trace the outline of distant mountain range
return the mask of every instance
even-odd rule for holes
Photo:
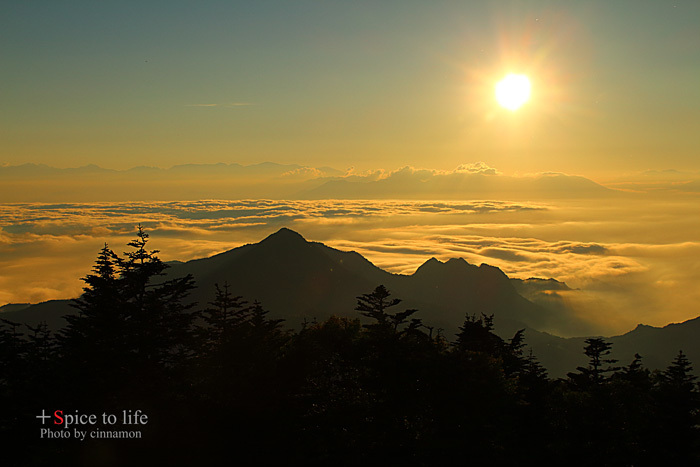
[[[91,165],[74,168],[57,168],[42,164],[26,164],[14,166],[0,166],[0,198],[9,202],[52,202],[58,198],[65,202],[146,200],[223,199],[408,199],[441,200],[493,199],[524,200],[595,198],[625,195],[622,191],[612,190],[583,177],[557,173],[549,173],[526,176],[511,176],[500,174],[490,168],[475,172],[455,170],[441,171],[405,167],[386,173],[382,171],[365,174],[351,174],[329,167],[313,167],[294,164],[281,164],[267,162],[253,165],[229,164],[186,164],[165,168],[141,166],[125,170],[113,170]]]
[[[279,176],[303,169],[312,169],[308,167],[296,164],[281,164],[270,162],[264,162],[259,164],[245,165],[234,163],[228,164],[224,163],[208,164],[186,164],[176,165],[169,168],[163,168],[151,166],[139,166],[124,170],[106,169],[93,164],[72,168],[58,168],[42,164],[29,163],[15,166],[0,166],[0,179],[19,177],[36,178],[75,177],[85,175],[102,175],[118,177],[125,176],[133,176],[138,174],[183,175],[194,177],[203,175],[221,177],[236,175]],[[328,176],[341,175],[342,171],[328,167],[312,168],[316,174]]]
[[[661,194],[691,195],[700,193],[699,174],[674,171],[651,171],[610,181],[604,186],[585,177],[560,173],[543,173],[527,175],[505,175],[483,163],[464,165],[450,171],[423,169],[408,166],[389,171],[380,170],[361,173],[333,168],[266,162],[246,165],[236,163],[182,164],[167,168],[140,166],[124,170],[106,169],[92,164],[74,168],[56,168],[44,164],[0,165],[0,198],[7,202],[54,202],[57,198],[64,202],[217,199],[400,199],[423,200],[472,200],[481,199],[526,200],[596,199],[613,197],[621,199],[638,196],[644,193]]]
[[[258,299],[274,318],[284,318],[289,326],[297,327],[305,320],[323,320],[332,315],[358,317],[355,307],[357,296],[370,292],[379,284],[385,285],[395,297],[403,299],[400,309],[413,308],[420,310],[413,316],[421,318],[426,325],[442,330],[448,339],[453,339],[466,314],[491,314],[495,316],[496,331],[505,338],[510,338],[517,329],[526,328],[526,340],[553,376],[560,376],[587,362],[582,352],[584,338],[563,338],[540,330],[553,332],[564,327],[585,324],[573,322],[577,319],[562,307],[538,300],[538,295],[551,290],[570,290],[566,284],[550,279],[509,279],[500,269],[485,264],[475,266],[461,259],[451,259],[445,262],[430,258],[411,275],[391,274],[377,267],[356,252],[340,251],[315,242],[308,242],[297,232],[284,228],[257,243],[245,245],[209,258],[170,263],[169,276],[176,277],[193,274],[198,286],[190,298],[203,306],[214,299],[214,284],[228,283],[232,292],[251,302]],[[666,367],[679,349],[683,349],[691,359],[700,358],[700,318],[683,323],[657,328],[641,325],[627,334],[611,338],[616,356],[625,364],[631,361],[635,352],[642,354],[650,368]],[[45,319],[54,330],[65,324],[62,315],[75,312],[67,300],[55,300],[34,305],[16,304],[0,307],[0,318],[33,324]]]
[[[355,180],[340,178],[330,179],[323,184],[300,193],[299,198],[306,199],[447,199],[547,199],[596,198],[623,194],[616,190],[612,190],[583,177],[556,173],[517,177],[513,176],[467,172],[435,173],[428,171],[408,170],[397,171],[380,180]]]
[[[165,201],[198,199],[287,199],[296,192],[307,187],[304,182],[321,177],[339,176],[344,172],[328,167],[315,168],[294,164],[281,164],[267,162],[253,165],[229,164],[186,164],[165,168],[142,166],[124,170],[113,170],[91,165],[74,168],[57,168],[42,164],[26,164],[15,166],[0,166],[0,198],[7,202],[54,202],[57,198],[64,202],[88,202],[156,200]]]

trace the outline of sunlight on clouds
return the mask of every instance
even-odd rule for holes
[[[161,250],[162,260],[185,260],[209,256],[246,244],[256,242],[282,227],[293,228],[309,239],[343,250],[355,250],[378,266],[395,273],[411,274],[431,256],[443,261],[459,256],[474,264],[486,263],[499,267],[512,278],[551,277],[565,282],[575,290],[553,292],[551,297],[571,306],[580,318],[592,324],[602,335],[627,331],[640,322],[656,326],[699,316],[700,293],[696,286],[700,276],[700,243],[693,240],[700,223],[693,215],[693,203],[660,204],[656,207],[645,202],[612,205],[582,202],[537,204],[496,201],[306,201],[243,200],[239,201],[203,200],[179,202],[41,204],[27,203],[0,206],[0,303],[37,301],[78,296],[82,286],[80,279],[89,271],[104,241],[117,252],[125,251],[138,223],[142,223],[150,234],[152,247]]]

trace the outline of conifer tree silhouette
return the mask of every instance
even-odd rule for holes
[[[401,303],[383,285],[357,298],[356,311],[372,321],[362,327],[360,319],[332,317],[323,322],[306,323],[299,332],[283,329],[281,319],[273,319],[258,300],[249,305],[224,282],[206,308],[198,312],[187,297],[194,284],[192,277],[169,278],[156,250],[149,250],[148,235],[140,225],[130,251],[119,257],[105,243],[84,283],[83,294],[72,302],[78,312],[55,340],[44,323],[25,327],[3,319],[0,325],[0,402],[6,411],[0,421],[0,438],[21,446],[24,426],[36,430],[37,405],[68,407],[83,412],[147,408],[152,430],[139,444],[119,443],[113,464],[158,463],[223,464],[234,454],[245,465],[445,465],[469,463],[488,465],[572,464],[581,465],[699,465],[698,433],[700,406],[697,381],[687,356],[681,351],[665,371],[650,373],[638,355],[619,372],[610,356],[611,344],[602,338],[587,338],[584,351],[590,362],[567,379],[552,381],[526,344],[523,329],[506,341],[495,334],[493,315],[467,316],[454,345],[412,316],[417,310],[396,311]],[[45,464],[60,454],[66,464],[81,463],[96,445],[48,443],[37,439],[28,451],[42,453],[25,463]],[[183,448],[161,458],[173,443]],[[193,317],[200,316],[198,334],[193,334]],[[185,460],[178,457],[189,451],[195,453]]]
[[[668,368],[662,374],[661,384],[668,389],[682,393],[688,394],[695,393],[697,390],[695,383],[698,377],[692,374],[693,369],[690,362],[685,354],[681,350]]]
[[[272,337],[277,336],[282,327],[282,323],[286,320],[282,319],[269,319],[266,315],[270,312],[263,308],[261,303],[258,300],[254,301],[251,311],[250,322],[253,335],[256,335]]]
[[[546,394],[545,389],[549,382],[547,371],[534,355],[532,349],[529,349],[528,355],[525,358],[525,363],[519,375],[519,381],[525,393],[527,400],[537,399],[542,400]]]
[[[362,295],[357,297],[357,305],[354,309],[362,315],[373,319],[377,322],[364,326],[370,329],[375,330],[381,334],[393,334],[397,333],[400,326],[408,322],[408,318],[418,310],[413,309],[408,309],[402,312],[390,313],[386,310],[399,304],[403,300],[396,298],[390,298],[391,294],[383,284],[376,287],[372,293]],[[414,321],[412,324],[414,329],[420,325],[420,321]]]
[[[495,357],[501,356],[506,343],[493,332],[494,327],[493,320],[493,315],[486,315],[482,313],[481,316],[474,315],[467,315],[463,324],[457,336],[456,348],[461,351],[467,351],[480,352]]]
[[[79,371],[79,366],[89,370],[97,379],[101,379],[104,371],[119,372],[129,364],[127,341],[129,332],[127,328],[129,317],[120,275],[121,259],[105,244],[99,253],[91,274],[89,274],[82,279],[85,284],[82,295],[70,304],[79,310],[78,315],[67,315],[65,318],[68,324],[60,333],[61,351],[64,356],[74,362],[74,368]]]
[[[663,460],[668,465],[696,465],[700,460],[700,394],[696,383],[697,377],[693,373],[692,365],[683,351],[679,351],[677,356],[666,370],[659,374],[659,380],[657,397],[659,406],[659,450],[665,454]]]
[[[30,332],[28,336],[30,352],[29,359],[35,364],[39,366],[44,367],[51,361],[56,345],[51,333],[45,320],[34,326],[26,325]]]
[[[140,224],[137,230],[137,238],[129,243],[134,249],[121,258],[105,244],[100,251],[90,274],[83,278],[85,284],[82,295],[71,303],[80,313],[66,317],[68,324],[59,334],[61,361],[67,381],[75,381],[75,396],[87,401],[100,394],[111,399],[114,404],[124,391],[141,393],[140,398],[151,397],[155,387],[173,387],[165,384],[167,376],[178,363],[182,363],[192,351],[192,322],[194,315],[190,310],[195,304],[184,302],[194,284],[191,276],[157,281],[167,267],[156,255],[157,251],[147,251],[148,235]],[[113,388],[108,392],[97,390],[105,387]]]
[[[620,368],[612,365],[618,362],[616,359],[606,358],[611,352],[612,344],[599,337],[585,339],[586,346],[584,348],[584,353],[589,359],[589,363],[587,367],[577,367],[578,373],[569,373],[568,376],[576,383],[584,386],[589,384],[595,386],[600,385],[607,380],[606,374],[617,372]]]
[[[17,382],[25,370],[26,354],[28,349],[27,342],[22,338],[24,334],[20,330],[20,324],[6,319],[0,319],[0,393],[4,396],[9,397],[17,386]]]
[[[510,377],[518,377],[526,371],[528,363],[528,359],[524,357],[525,339],[525,329],[519,329],[504,347],[503,357],[503,365],[506,375]]]
[[[617,374],[618,378],[628,382],[635,387],[646,392],[650,390],[652,386],[651,374],[649,370],[645,368],[642,362],[642,355],[635,353],[633,360],[630,364],[622,368],[620,372]]]
[[[22,338],[23,334],[20,330],[21,324],[5,319],[0,319],[0,353],[0,381],[6,376],[12,374],[15,367],[16,361],[20,360],[26,349],[26,343]]]
[[[137,230],[137,238],[128,243],[134,250],[125,253],[126,259],[120,262],[120,277],[130,316],[131,344],[142,366],[161,367],[168,367],[188,353],[193,335],[192,324],[195,315],[190,311],[196,304],[184,302],[191,290],[196,287],[192,275],[156,282],[168,267],[157,256],[158,250],[148,251],[146,247],[149,236],[139,223]]]
[[[230,285],[226,281],[221,288],[217,282],[215,285],[215,297],[208,308],[202,312],[202,316],[205,322],[209,325],[208,336],[209,340],[218,344],[224,344],[230,341],[235,331],[241,327],[250,317],[250,308],[241,296],[234,296],[230,291]]]

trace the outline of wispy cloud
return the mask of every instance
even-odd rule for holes
[[[259,104],[249,102],[233,102],[229,103],[214,103],[192,104],[188,104],[184,106],[188,107],[239,107],[254,106]]]

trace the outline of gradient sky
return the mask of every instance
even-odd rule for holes
[[[275,162],[362,169],[412,166],[445,169],[480,160],[507,173],[560,171],[594,177],[651,169],[700,170],[700,28],[700,4],[697,0],[661,1],[420,1],[344,1],[186,2],[182,1],[58,2],[52,1],[4,2],[0,19],[0,103],[0,164],[44,163],[61,168],[91,164],[120,169],[141,165],[167,166],[195,162]],[[510,71],[528,74],[534,86],[531,102],[515,113],[498,108],[493,97],[494,82]]]

